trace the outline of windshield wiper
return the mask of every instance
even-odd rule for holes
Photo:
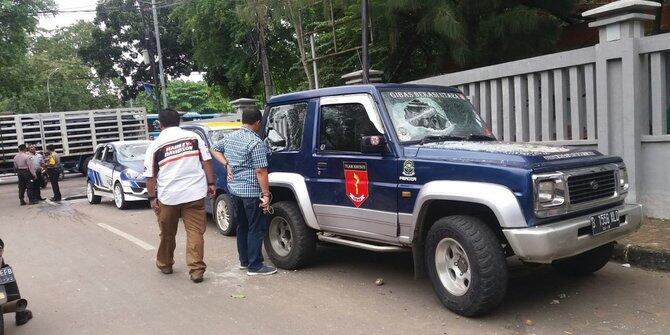
[[[497,139],[495,137],[487,135],[479,134],[469,134],[465,139],[468,141],[496,141]]]
[[[428,135],[423,138],[419,143],[422,145],[426,143],[432,142],[449,141],[460,141],[466,139],[464,138],[459,136],[449,135]]]

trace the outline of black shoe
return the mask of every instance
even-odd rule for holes
[[[277,273],[277,269],[273,267],[269,266],[262,266],[262,267],[256,270],[249,270],[247,271],[247,275],[252,276],[264,276],[271,275]]]
[[[55,198],[50,198],[50,200],[56,202],[60,202],[61,200],[61,198],[57,198],[53,197]]]
[[[28,204],[24,201],[21,201],[20,204],[20,206],[24,206]]]
[[[27,204],[29,205],[35,205],[39,203],[38,201],[32,201]]]
[[[39,199],[40,201],[44,201],[48,199],[41,197]]]
[[[16,325],[19,326],[26,324],[29,320],[33,318],[33,314],[30,310],[26,310],[21,312],[16,312],[15,319],[16,321]]]
[[[193,281],[195,283],[199,283],[203,282],[203,277],[202,275],[198,276],[195,276],[191,275],[190,277],[191,281]]]

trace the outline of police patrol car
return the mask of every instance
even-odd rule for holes
[[[427,273],[438,297],[445,306],[458,314],[472,316],[489,312],[501,303],[506,292],[508,277],[507,258],[514,256],[527,263],[552,264],[557,270],[579,274],[592,273],[605,266],[611,256],[613,241],[637,230],[641,222],[641,205],[625,203],[628,186],[626,167],[620,157],[606,156],[594,150],[515,143],[498,142],[472,105],[458,89],[438,86],[377,84],[328,88],[271,97],[264,113],[264,138],[269,147],[269,178],[273,200],[265,247],[270,258],[279,268],[292,269],[304,266],[315,257],[317,240],[379,252],[412,251],[416,275]]]
[[[120,141],[97,145],[93,158],[88,165],[87,180],[87,199],[90,204],[100,204],[102,196],[112,198],[117,208],[126,209],[131,201],[146,201],[148,197],[145,178],[143,175],[145,154],[150,141],[142,140],[135,141]]]

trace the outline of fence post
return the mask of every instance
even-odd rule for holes
[[[621,0],[584,12],[582,16],[595,20],[588,25],[599,29],[599,42],[596,46],[596,88],[598,147],[602,153],[622,156],[628,168],[630,191],[626,200],[637,203],[641,176],[640,172],[641,131],[643,115],[646,111],[646,94],[643,90],[648,76],[645,61],[639,52],[638,39],[644,37],[644,21],[654,20],[655,16],[645,13],[661,5],[655,2],[634,0]]]

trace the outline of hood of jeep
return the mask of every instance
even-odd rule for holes
[[[579,148],[579,149],[557,146],[552,146],[523,143],[515,143],[491,141],[476,142],[468,141],[447,141],[443,142],[429,143],[422,145],[415,145],[404,148],[406,156],[418,159],[455,161],[508,166],[542,170],[554,168],[566,168],[607,163],[617,159],[613,157],[604,156],[596,150]]]

